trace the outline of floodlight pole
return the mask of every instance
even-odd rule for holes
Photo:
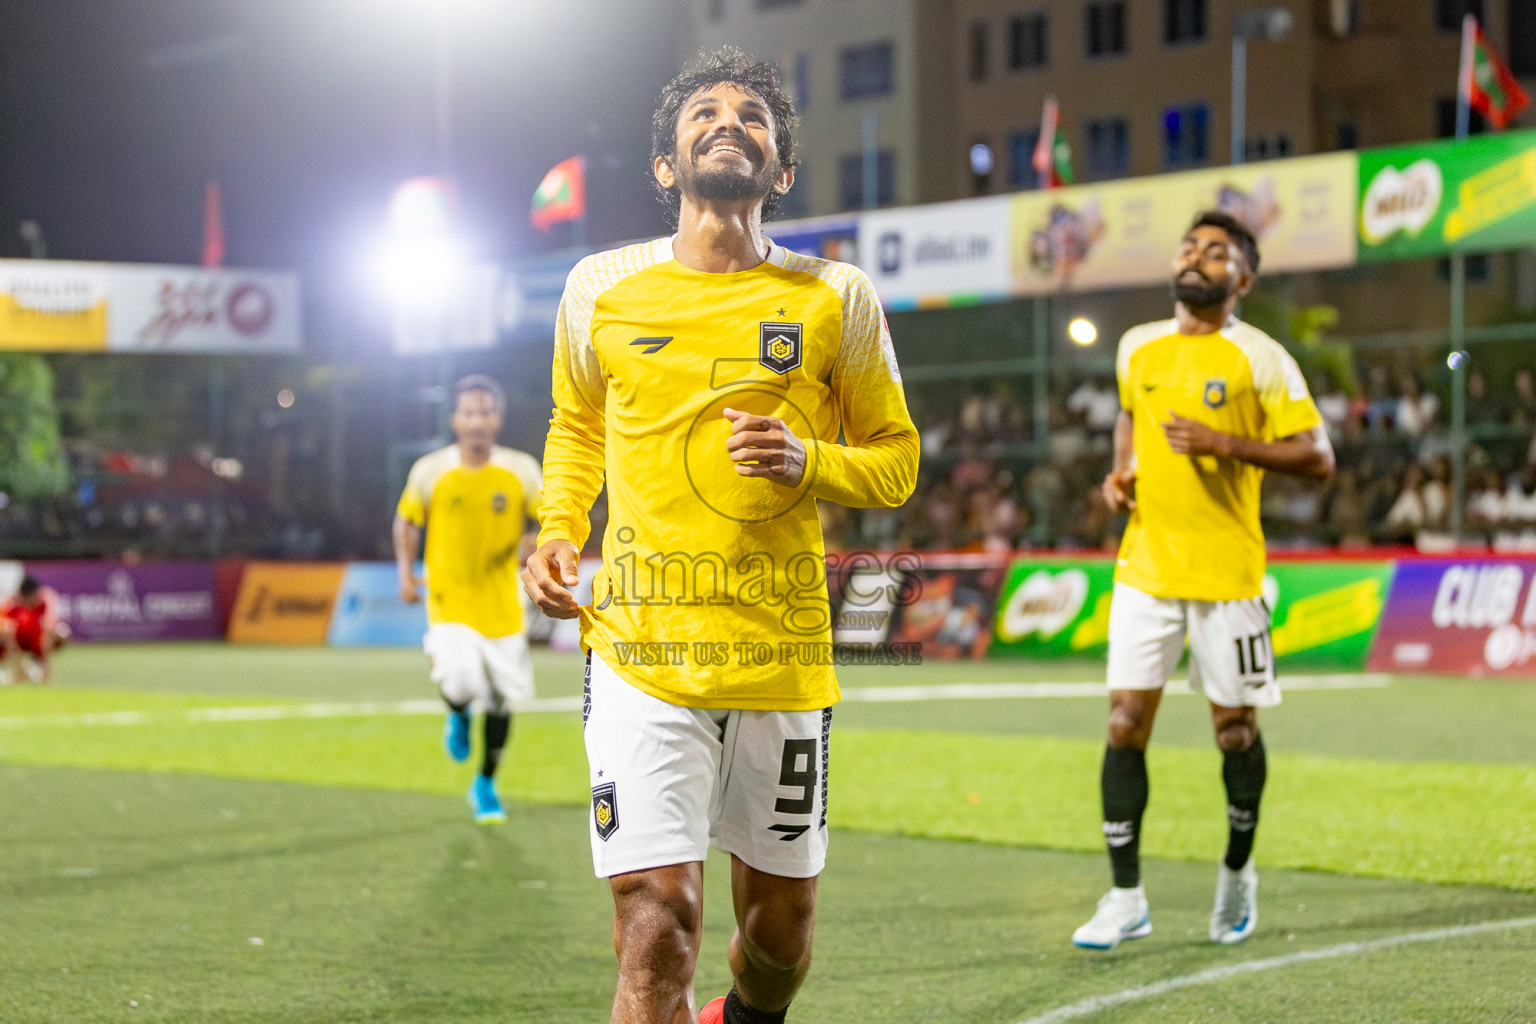
[[[1466,426],[1466,384],[1469,359],[1464,356],[1452,360],[1452,407],[1451,411],[1452,483],[1451,531],[1454,542],[1458,547],[1462,541],[1465,520],[1466,450],[1468,442]],[[1450,303],[1451,307],[1450,344],[1452,354],[1465,352],[1465,303],[1466,277],[1465,256],[1458,248],[1450,256]],[[1464,17],[1456,111],[1455,144],[1459,145],[1468,138],[1470,131],[1470,108],[1467,84],[1470,73],[1471,47],[1474,19],[1470,13]]]
[[[1241,31],[1235,30],[1232,39],[1231,122],[1230,163],[1236,165],[1244,162],[1246,153],[1246,62],[1247,38]]]
[[[435,164],[446,188],[452,188],[452,72],[451,3],[438,3],[433,13],[435,34],[434,75],[434,110]],[[449,349],[447,302],[439,296],[434,324],[437,357],[438,401],[437,428],[439,437],[445,444],[452,441],[451,422],[453,403],[453,359]],[[450,191],[447,199],[452,203],[455,197]]]

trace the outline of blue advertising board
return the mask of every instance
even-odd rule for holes
[[[419,646],[428,625],[424,603],[409,605],[401,601],[396,568],[393,563],[377,562],[373,563],[352,563],[347,565],[330,623],[327,643],[332,646]]]

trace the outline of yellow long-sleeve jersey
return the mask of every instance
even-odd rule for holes
[[[676,261],[668,238],[589,256],[570,273],[557,320],[553,376],[554,409],[545,452],[540,544],[560,538],[582,547],[590,533],[589,512],[606,479],[609,511],[593,605],[581,609],[583,641],[632,684],[668,702],[694,707],[757,710],[811,710],[837,702],[823,543],[814,498],[856,507],[899,506],[911,495],[920,445],[906,405],[890,337],[873,286],[858,268],[773,247],[766,263],[732,275],[695,272]],[[731,430],[725,408],[780,418],[806,446],[807,472],[796,487],[737,474],[725,448]]]

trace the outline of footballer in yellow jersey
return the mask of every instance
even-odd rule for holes
[[[705,1007],[699,1020],[779,1021],[809,967],[815,883],[825,861],[829,707],[838,699],[817,498],[858,507],[898,507],[913,490],[919,447],[880,305],[865,274],[849,265],[788,252],[761,235],[761,216],[793,184],[793,110],[772,67],[726,48],[669,84],[653,124],[656,185],[677,215],[677,235],[585,258],[569,276],[557,323],[540,547],[528,561],[524,585],[547,615],[580,618],[588,659],[585,741],[591,770],[593,867],[613,885],[620,972],[613,1021],[671,1022],[692,1019],[691,982],[698,935],[701,865],[710,844],[732,855],[738,929],[729,949],[734,989]],[[576,607],[576,552],[588,540],[588,510],[606,483],[609,513],[591,607]]]
[[[526,518],[536,516],[542,486],[538,462],[525,453],[495,445],[505,401],[501,388],[489,377],[474,375],[456,384],[451,424],[456,442],[418,459],[410,471],[395,517],[394,544],[403,601],[418,603],[423,582],[415,577],[414,565],[425,530],[424,581],[429,626],[424,642],[433,677],[449,707],[443,738],[450,757],[461,762],[468,759],[470,714],[477,706],[484,714],[484,760],[468,795],[477,822],[496,823],[506,819],[493,784],[511,726],[510,702],[533,697],[532,669],[525,635],[517,566]]]
[[[1140,878],[1139,836],[1148,793],[1145,753],[1162,690],[1188,642],[1190,684],[1208,698],[1227,793],[1229,833],[1208,934],[1212,943],[1235,944],[1251,935],[1257,922],[1257,879],[1252,852],[1267,763],[1255,709],[1280,703],[1270,640],[1270,611],[1260,594],[1266,554],[1259,519],[1260,483],[1265,470],[1321,479],[1331,475],[1334,459],[1328,437],[1295,361],[1276,341],[1234,317],[1238,300],[1251,289],[1260,263],[1257,241],[1245,224],[1223,211],[1199,214],[1180,244],[1172,266],[1175,317],[1131,329],[1122,337],[1116,362],[1122,408],[1115,428],[1114,467],[1101,487],[1109,507],[1131,515],[1119,552],[1110,616],[1107,676],[1111,699],[1108,741],[1101,776],[1104,835],[1115,881],[1090,920],[1073,934],[1075,945],[1101,950],[1151,933],[1150,913]]]

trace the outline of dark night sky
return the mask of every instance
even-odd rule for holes
[[[661,232],[663,223],[646,184],[649,118],[659,86],[675,71],[677,17],[671,0],[6,0],[0,29],[0,252],[22,255],[15,224],[24,217],[41,222],[52,258],[196,263],[201,250],[204,182],[214,177],[222,182],[228,265],[299,269],[312,296],[351,287],[379,230],[388,195],[399,179],[433,171],[431,11],[444,4],[455,9],[455,159],[466,222],[483,255],[509,257],[547,249],[555,240],[527,226],[527,202],[544,171],[575,151],[589,154],[589,237],[597,243]]]

